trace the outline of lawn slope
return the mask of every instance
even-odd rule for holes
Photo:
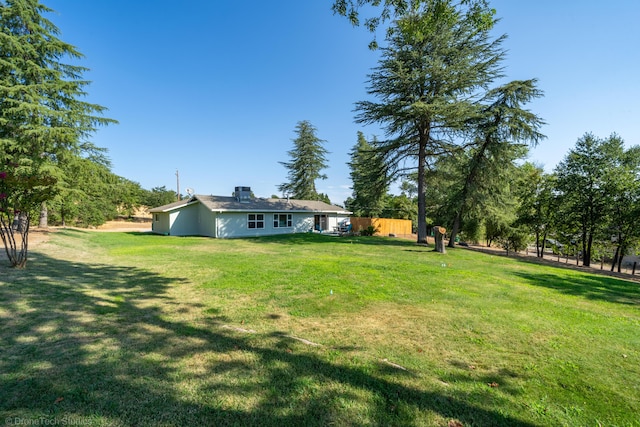
[[[0,267],[0,416],[9,423],[46,422],[89,425],[342,425],[463,426],[640,425],[640,284],[460,249],[441,254],[403,239],[336,237],[308,234],[252,239],[225,240],[160,236],[134,233],[97,233],[69,230],[56,233],[37,249],[26,272]]]

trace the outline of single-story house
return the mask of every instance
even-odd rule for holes
[[[235,187],[234,196],[191,195],[189,198],[166,205],[154,208],[149,211],[152,215],[152,232],[160,234],[178,236],[194,235],[221,238],[251,237],[280,234],[300,233],[312,231],[330,231],[338,227],[338,223],[352,214],[341,207],[317,201],[286,199],[258,198],[252,197],[250,187]]]

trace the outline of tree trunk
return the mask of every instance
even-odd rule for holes
[[[587,228],[586,224],[583,224],[582,231],[581,241],[582,245],[582,250],[583,260],[587,259],[586,258],[587,247],[588,235]],[[579,252],[576,246],[576,259],[580,258],[579,257],[579,254],[580,250]],[[582,265],[588,266],[588,264],[584,264]]]
[[[545,231],[543,233],[542,240],[540,257],[543,258],[544,258],[544,254],[546,247],[546,241],[547,233],[546,228]]]
[[[48,228],[48,209],[45,201],[41,205],[41,207],[39,219],[39,223],[38,227],[41,228]]]
[[[2,238],[9,261],[14,268],[22,269],[26,267],[28,251],[28,237],[30,221],[30,216],[26,213],[22,212],[14,216],[13,221],[6,221],[7,217],[3,217],[0,221],[2,230],[1,229]]]
[[[612,262],[610,271],[612,271],[613,272],[618,262],[618,259],[620,251],[620,246],[619,244],[616,248]]]
[[[593,241],[593,233],[589,233],[586,247],[586,251],[583,252],[583,266],[590,266],[591,256],[592,247]]]
[[[458,210],[458,211],[454,220],[450,234],[450,239],[447,246],[452,248],[455,247],[455,240],[459,231],[460,227],[462,213],[462,209]]]
[[[617,262],[617,272],[620,273],[621,271],[621,267],[623,259],[624,259],[625,253],[627,253],[628,246],[624,243],[621,243],[619,247],[621,249],[620,250]]]
[[[418,162],[418,213],[417,236],[417,243],[427,243],[426,205],[425,183],[426,167],[426,146],[429,136],[429,131],[427,128],[425,131],[421,132],[419,145]]]

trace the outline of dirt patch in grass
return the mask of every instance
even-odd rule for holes
[[[50,234],[56,230],[34,228],[30,230],[28,238],[29,249],[32,250],[36,248],[49,241]],[[0,245],[0,260],[8,260],[7,255],[3,245]]]
[[[30,228],[28,237],[29,251],[35,250],[48,242],[52,233],[68,228],[86,231],[113,232],[151,232],[151,221],[134,221],[116,220],[114,221],[109,221],[99,227],[86,229],[73,227],[56,227],[38,228],[36,227]],[[7,260],[7,256],[4,247],[0,246],[0,260]]]
[[[139,221],[132,221],[116,220],[114,221],[109,221],[95,229],[97,231],[110,231],[114,232],[119,231],[151,232],[151,222]]]

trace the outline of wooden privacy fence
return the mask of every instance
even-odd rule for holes
[[[373,226],[376,231],[375,235],[389,236],[389,234],[400,235],[412,235],[412,221],[410,220],[383,218],[373,218],[351,217],[350,220],[353,232],[359,232],[362,230],[366,230],[369,226]]]

